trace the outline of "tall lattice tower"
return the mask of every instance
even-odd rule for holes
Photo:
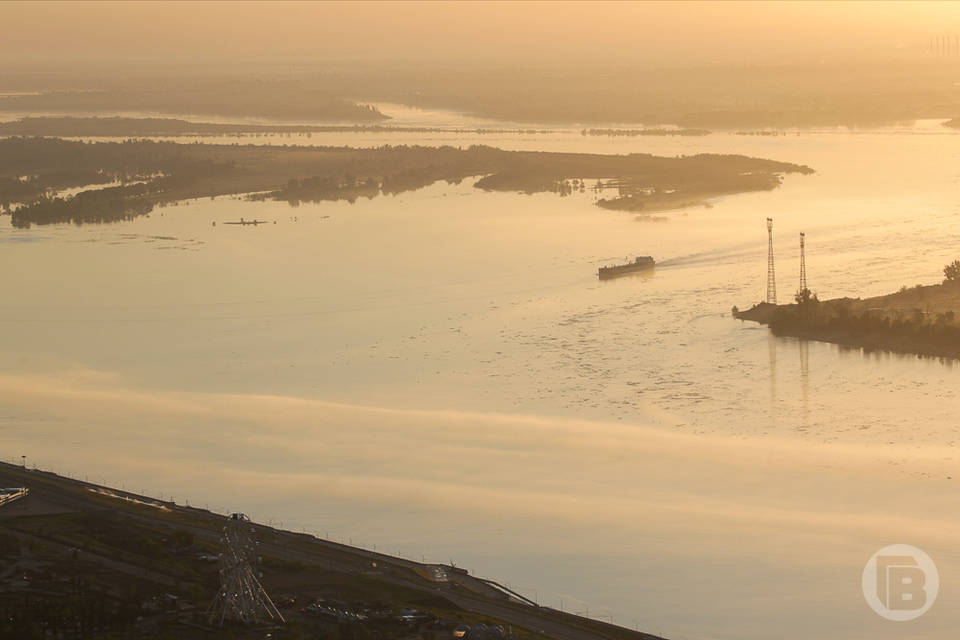
[[[805,263],[805,233],[800,231],[800,285],[799,292],[803,295],[808,290]]]
[[[226,620],[250,624],[260,620],[272,620],[286,622],[259,582],[255,568],[259,560],[258,545],[249,518],[243,513],[233,513],[227,522],[222,535],[223,551],[220,557],[220,588],[208,611],[214,624],[222,627]]]
[[[767,218],[768,240],[768,260],[767,287],[766,302],[772,304],[776,304],[776,292],[775,275],[772,231],[773,227],[773,218]]]

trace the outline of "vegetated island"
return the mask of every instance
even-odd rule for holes
[[[612,197],[598,198],[596,204],[606,209],[644,212],[704,204],[720,195],[776,189],[785,173],[813,173],[810,167],[737,155],[700,154],[691,156],[661,157],[645,154],[611,155],[510,151],[479,145],[464,149],[451,147],[389,146],[374,148],[182,144],[146,141],[88,143],[47,138],[9,138],[0,140],[0,205],[7,206],[17,227],[60,222],[86,223],[127,219],[150,212],[154,206],[192,198],[259,192],[254,198],[286,201],[295,206],[303,202],[370,198],[418,189],[440,180],[454,183],[479,176],[473,186],[486,190],[567,195],[588,188],[584,180],[597,180],[591,188],[613,192]],[[89,185],[118,180],[121,184],[86,190],[68,198],[50,197],[51,189]]]
[[[406,126],[385,124],[317,125],[265,123],[266,124],[197,122],[176,118],[139,118],[115,116],[27,116],[16,120],[0,123],[0,136],[97,137],[135,137],[202,136],[264,134],[361,133],[445,133],[468,134],[555,134],[555,129],[533,128]],[[600,128],[583,129],[579,132],[584,136],[623,137],[652,136],[706,136],[710,130],[665,128],[632,129]]]
[[[230,93],[231,84],[212,83],[201,86],[186,87],[175,93],[167,88],[112,90],[54,91],[17,95],[0,95],[0,112],[101,113],[136,111],[150,113],[183,113],[228,116],[351,122],[383,121],[390,118],[375,107],[318,90],[301,90],[292,101],[284,100],[268,87],[263,86],[244,92]]]
[[[662,640],[655,636],[542,606],[505,587],[450,564],[428,564],[255,523],[249,523],[258,543],[258,579],[286,621],[255,624],[228,623],[222,630],[207,611],[221,585],[219,555],[224,552],[222,532],[229,519],[226,515],[68,478],[49,472],[0,463],[0,487],[27,488],[28,493],[0,493],[0,638],[150,638],[262,640],[266,636],[282,640],[368,640],[392,638],[415,640],[449,640],[457,629],[470,631],[469,640]]]
[[[537,134],[554,133],[551,129],[503,128],[419,127],[378,124],[327,125],[224,123],[199,122],[173,118],[133,118],[127,117],[29,116],[12,121],[0,122],[0,136],[99,137],[223,136],[253,134],[369,133],[449,133],[472,134]],[[607,135],[600,133],[592,135]]]
[[[588,136],[625,137],[650,136],[668,136],[695,137],[709,135],[711,132],[705,129],[687,128],[672,128],[657,127],[653,128],[628,129],[606,128],[593,128],[581,130],[581,135]]]
[[[734,317],[768,325],[774,334],[834,343],[874,351],[886,351],[924,356],[960,359],[960,266],[960,259],[944,267],[946,278],[940,285],[904,287],[897,293],[862,299],[843,298],[821,301],[812,292],[798,293],[793,304],[777,305],[761,303],[745,311],[733,310]]]

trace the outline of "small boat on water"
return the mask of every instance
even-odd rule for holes
[[[239,225],[252,225],[267,224],[267,221],[259,220],[247,220],[242,218],[238,221],[227,221],[222,224]]]
[[[603,280],[641,271],[652,269],[655,265],[655,260],[650,256],[637,256],[633,262],[629,262],[625,264],[601,267],[598,272],[599,279]]]

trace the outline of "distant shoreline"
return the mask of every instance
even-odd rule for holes
[[[64,115],[60,116],[28,116],[7,122],[0,122],[0,136],[91,137],[148,137],[264,135],[273,134],[300,135],[318,133],[440,133],[481,135],[500,134],[535,135],[556,133],[555,128],[503,127],[419,126],[380,124],[327,124],[323,125],[285,124],[218,123],[162,117],[83,116]],[[581,135],[595,137],[696,137],[710,135],[708,129],[656,128],[592,128],[579,130]]]
[[[159,117],[83,116],[29,116],[7,122],[0,122],[0,135],[18,136],[73,137],[163,137],[188,136],[224,136],[268,134],[359,133],[455,133],[496,134],[500,133],[531,134],[553,133],[551,129],[507,128],[473,128],[393,125],[385,124],[326,124],[322,125],[284,124],[218,123]]]
[[[389,120],[390,116],[382,113],[375,107],[321,91],[306,91],[299,94],[300,102],[296,103],[283,99],[258,86],[248,93],[235,94],[229,102],[223,99],[224,86],[211,86],[176,94],[170,91],[153,87],[130,91],[90,90],[60,90],[0,95],[0,112],[67,113],[103,113],[139,111],[170,113],[195,113],[210,116],[245,117],[258,117],[322,121],[371,122]]]

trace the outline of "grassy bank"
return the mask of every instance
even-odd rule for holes
[[[404,637],[410,640],[448,640],[457,624],[502,626],[518,640],[546,637],[561,640],[659,640],[654,636],[519,601],[462,570],[449,569],[445,580],[435,579],[437,567],[258,524],[252,525],[259,542],[261,581],[288,622],[269,630],[262,626],[212,629],[206,611],[220,584],[216,555],[222,551],[221,532],[227,516],[199,509],[0,462],[0,487],[28,487],[29,495],[0,508],[0,637],[22,640],[49,637],[94,638],[263,638],[268,630],[274,639],[327,638],[334,640],[366,640]],[[364,613],[367,619],[355,619],[343,612]],[[402,615],[403,610],[416,610],[416,615]]]

